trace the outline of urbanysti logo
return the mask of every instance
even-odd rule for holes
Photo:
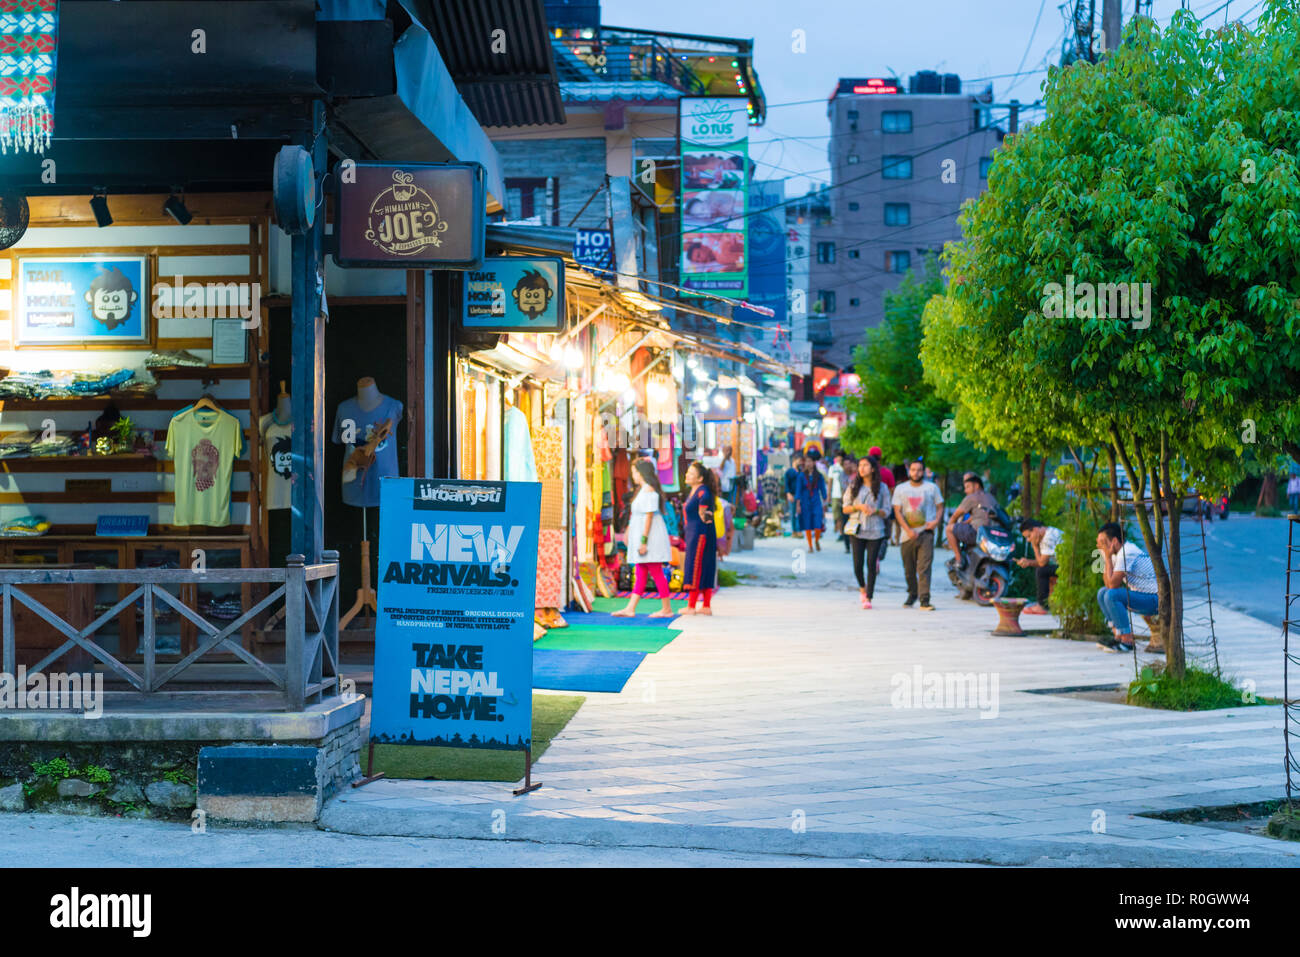
[[[392,174],[392,183],[378,193],[370,204],[365,238],[388,254],[407,257],[416,256],[428,249],[442,245],[441,234],[449,228],[448,222],[441,219],[437,204],[425,190],[414,183],[414,175],[397,169]]]
[[[135,938],[150,937],[152,899],[150,894],[83,894],[74,885],[68,894],[56,894],[51,899],[50,927],[58,929],[130,929]]]
[[[504,510],[506,499],[506,483],[490,482],[462,484],[432,480],[421,480],[414,483],[413,508],[421,510],[457,511],[483,511],[498,512]]]

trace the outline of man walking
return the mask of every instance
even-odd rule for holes
[[[798,475],[802,468],[804,456],[800,453],[794,453],[791,462],[784,475],[784,486],[786,501],[787,516],[789,521],[789,535],[797,534],[795,498]]]
[[[843,451],[836,451],[827,477],[828,493],[832,509],[834,531],[838,536],[838,540],[844,543],[846,552],[849,550],[849,544],[843,532],[845,517],[841,500],[844,492],[844,478],[843,465],[845,457]]]
[[[908,594],[904,607],[914,607],[919,597],[921,610],[935,610],[930,600],[931,570],[933,558],[935,529],[942,523],[944,504],[940,491],[935,484],[924,480],[924,465],[918,458],[908,464],[908,481],[899,483],[895,489],[892,502],[901,540],[900,548]]]

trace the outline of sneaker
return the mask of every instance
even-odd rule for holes
[[[1134,644],[1129,642],[1117,642],[1116,646],[1116,650],[1126,653],[1132,653],[1134,650]]]
[[[911,608],[915,606],[916,600],[915,598],[909,598],[904,602],[903,607],[906,608]]]
[[[1120,643],[1114,637],[1108,636],[1104,636],[1097,641],[1097,647],[1106,652],[1113,653],[1120,651]]]
[[[862,603],[863,609],[868,610],[872,610],[872,602],[868,599],[864,599]]]
[[[937,609],[931,604],[927,603],[923,603],[919,605],[921,611],[933,611]]]

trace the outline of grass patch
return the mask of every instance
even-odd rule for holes
[[[1168,710],[1187,711],[1213,710],[1271,703],[1241,690],[1230,682],[1212,673],[1188,666],[1181,681],[1168,675],[1161,666],[1142,668],[1139,677],[1129,684],[1127,699],[1128,704]]]
[[[717,569],[717,581],[718,587],[726,587],[739,585],[739,575],[736,571],[727,569]]]
[[[1300,807],[1281,805],[1270,819],[1266,828],[1266,833],[1270,836],[1281,839],[1300,842]]]
[[[402,779],[516,782],[523,777],[525,768],[524,752],[383,744],[376,744],[374,751],[374,772],[384,772],[387,777]],[[533,694],[532,742],[534,762],[544,754],[553,738],[567,725],[587,698],[582,695]],[[363,773],[366,769],[367,753],[364,747],[360,756]]]

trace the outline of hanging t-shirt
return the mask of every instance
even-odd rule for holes
[[[526,415],[518,407],[510,406],[504,415],[505,469],[505,481],[539,481],[531,433]]]
[[[374,463],[351,482],[342,483],[342,498],[345,504],[355,507],[374,507],[380,505],[380,479],[399,475],[397,452],[396,430],[402,416],[403,403],[391,397],[383,395],[380,403],[373,410],[363,410],[355,397],[341,402],[337,410],[333,438],[336,443],[363,446],[385,420],[390,420],[391,430],[389,436],[378,444],[374,451]],[[346,432],[353,442],[345,441],[345,424],[350,421],[354,425]]]
[[[177,415],[170,421],[165,450],[174,462],[174,507],[172,524],[179,526],[200,525],[222,528],[230,523],[229,513],[234,460],[238,457],[243,444],[242,426],[236,417],[222,410],[196,409],[190,407]]]
[[[263,480],[262,498],[268,510],[291,508],[291,491],[293,476],[291,451],[293,427],[292,422],[282,424],[275,421],[272,413],[262,417],[260,425],[262,437],[263,459]]]

